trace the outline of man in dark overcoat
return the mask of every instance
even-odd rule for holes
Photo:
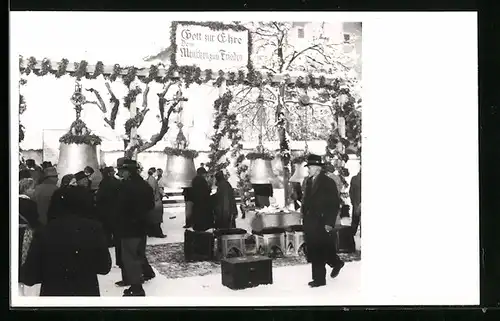
[[[114,176],[115,172],[113,167],[105,167],[102,171],[103,178],[99,184],[99,187],[96,193],[96,210],[100,219],[103,223],[103,227],[107,237],[108,243],[110,247],[114,244],[114,234],[113,230],[117,217],[117,197],[118,195],[120,182]]]
[[[203,167],[197,168],[197,175],[192,181],[192,186],[189,194],[190,198],[193,203],[191,224],[193,229],[196,231],[205,231],[208,229],[213,227],[214,223],[214,219],[211,198],[210,196],[211,190],[207,181],[207,170]]]
[[[151,188],[138,173],[138,165],[136,161],[128,159],[123,159],[118,169],[118,175],[122,178],[117,199],[119,218],[118,217],[117,232],[121,241],[121,252],[122,268],[127,279],[123,281],[125,285],[129,284],[130,288],[126,289],[123,294],[125,296],[146,296],[141,283],[156,276],[148,262],[145,254],[146,248],[148,216],[148,212],[154,208],[154,196]]]
[[[217,187],[217,191],[214,197],[214,205],[215,223],[215,227],[219,229],[224,229],[235,228],[235,221],[237,214],[237,209],[236,202],[234,194],[234,190],[230,183],[226,179],[222,171],[220,171],[215,174],[215,178]]]
[[[321,156],[312,154],[308,157],[306,166],[309,166],[309,177],[304,180],[304,192],[301,210],[303,217],[303,224],[306,247],[306,253],[308,261],[312,266],[312,280],[308,286],[315,287],[326,285],[326,264],[332,266],[331,278],[337,277],[344,264],[340,259],[336,253],[334,228],[340,205],[340,200],[335,182],[324,174],[323,168],[325,164],[322,160]]]

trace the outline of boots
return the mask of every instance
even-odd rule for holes
[[[145,292],[142,286],[143,285],[133,285],[129,288],[124,290],[123,295],[124,297],[129,296],[145,296]]]

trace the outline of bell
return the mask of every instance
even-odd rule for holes
[[[72,144],[61,143],[59,150],[59,157],[57,165],[57,169],[59,176],[59,180],[65,175],[70,174],[74,174],[80,171],[83,171],[86,166],[90,166],[94,169],[93,180],[96,185],[103,179],[99,167],[96,146],[93,146],[85,144],[80,144],[70,143]]]
[[[182,156],[169,155],[167,159],[165,174],[161,180],[164,187],[171,189],[179,189],[184,188],[191,187],[192,180],[196,175],[196,171],[193,159]]]
[[[298,163],[294,164],[294,174],[291,176],[289,181],[291,182],[298,183],[302,183],[307,176],[308,178],[308,167],[305,166],[306,162],[301,162],[303,163]]]
[[[251,160],[250,169],[250,182],[253,184],[273,184],[277,180],[272,169],[272,165],[270,160],[259,159]]]

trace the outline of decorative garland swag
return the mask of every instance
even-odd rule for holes
[[[114,64],[113,71],[110,75],[104,74],[104,65],[100,60],[96,65],[92,72],[88,70],[89,63],[83,59],[80,63],[75,62],[74,67],[75,71],[66,71],[69,63],[68,59],[64,58],[58,63],[57,71],[53,69],[52,62],[47,58],[43,58],[40,69],[37,68],[37,60],[34,56],[29,58],[25,67],[24,64],[24,59],[20,56],[20,74],[30,75],[32,71],[36,76],[44,76],[48,74],[53,74],[57,79],[67,74],[79,80],[83,78],[90,79],[96,79],[102,75],[108,80],[113,82],[121,75],[122,71],[127,70],[127,74],[121,76],[124,83],[127,87],[134,81],[136,77],[142,82],[146,84],[154,81],[162,83],[177,79],[176,72],[183,78],[187,87],[194,83],[201,84],[213,81],[213,85],[219,87],[225,78],[228,86],[237,85],[245,85],[255,87],[261,87],[264,83],[277,88],[280,84],[272,81],[273,73],[270,72],[264,73],[249,68],[246,73],[244,70],[225,72],[219,69],[216,80],[212,78],[213,72],[211,69],[205,69],[203,78],[201,68],[194,66],[179,66],[175,64],[170,65],[164,77],[159,76],[159,68],[155,64],[149,67],[147,76],[137,75],[138,67],[123,67],[118,64]],[[326,77],[322,75],[317,80],[312,73],[305,76],[300,76],[293,83],[289,77],[284,78],[288,88],[317,89],[325,89],[332,90],[341,94],[349,94],[349,88],[340,88],[341,83],[341,79],[336,79],[331,83],[327,82]]]

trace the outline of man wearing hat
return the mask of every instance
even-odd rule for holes
[[[26,166],[29,171],[30,169],[31,176],[35,182],[35,184],[39,184],[43,176],[43,170],[40,166],[36,165],[36,163],[34,159],[27,159],[26,162]]]
[[[78,186],[79,186],[90,189],[90,184],[89,186],[90,181],[88,177],[84,171],[78,171],[74,176],[75,179]]]
[[[39,184],[35,188],[34,199],[37,204],[37,208],[39,215],[40,221],[42,225],[46,225],[48,220],[47,215],[53,193],[58,189],[57,185],[58,179],[58,175],[57,170],[53,167],[48,167],[43,170],[43,175]]]
[[[312,265],[312,280],[308,285],[312,287],[317,287],[326,285],[326,264],[332,266],[332,271],[330,275],[333,279],[337,276],[344,265],[336,253],[334,228],[341,202],[335,182],[326,175],[323,169],[325,165],[320,155],[309,154],[306,165],[304,165],[309,167],[309,176],[305,179],[303,184],[304,188],[303,203],[301,209],[303,217],[303,224],[305,240],[307,252],[307,259]]]
[[[138,172],[138,165],[136,161],[127,159],[117,161],[118,167],[118,175],[122,178],[117,199],[118,206],[117,233],[121,241],[121,258],[123,285],[130,285],[130,288],[126,289],[123,294],[125,296],[146,296],[141,282],[151,279],[155,276],[154,272],[148,262],[145,254],[146,246],[146,235],[148,219],[148,212],[154,208],[154,195],[150,186],[142,178]]]
[[[114,241],[113,237],[115,224],[113,224],[116,220],[117,214],[116,216],[117,205],[116,201],[119,189],[120,182],[115,177],[115,169],[112,167],[106,167],[102,169],[102,179],[96,193],[96,210],[103,223],[103,227],[106,234],[107,240],[110,247],[114,246]]]
[[[189,197],[193,203],[192,214],[192,219],[188,222],[191,223],[194,230],[199,231],[205,231],[208,229],[213,227],[214,222],[214,218],[212,210],[210,193],[211,195],[211,189],[207,181],[208,171],[203,167],[199,167],[197,170],[197,174],[192,181],[192,186],[189,192]]]
[[[89,187],[89,181],[87,175],[83,172],[85,171],[81,171],[74,174],[74,179],[76,182],[76,186],[72,187],[81,194],[80,195],[85,202],[84,203],[86,207],[86,212],[89,217],[88,218],[96,220],[97,218],[95,207],[93,194]]]

